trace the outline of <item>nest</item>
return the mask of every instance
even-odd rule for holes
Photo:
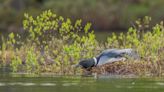
[[[153,74],[158,72],[155,70],[159,70],[158,69],[154,69],[155,67],[152,63],[153,62],[138,61],[119,61],[121,62],[116,62],[108,64],[103,65],[98,67],[93,67],[91,70],[92,73],[103,74],[109,74],[124,75],[145,75],[149,74],[147,75]],[[156,67],[157,68],[158,68],[158,64]]]

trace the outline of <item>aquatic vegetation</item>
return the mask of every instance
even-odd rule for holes
[[[77,20],[78,21],[73,22],[68,18],[63,18],[62,16],[58,16],[54,13],[48,10],[37,16],[34,17],[26,13],[24,15],[23,27],[27,36],[21,34],[11,33],[6,38],[2,36],[2,43],[1,48],[0,59],[2,60],[1,64],[5,66],[10,66],[12,71],[15,72],[42,73],[40,72],[52,72],[58,74],[66,75],[77,74],[83,72],[79,69],[75,70],[72,65],[77,63],[80,59],[92,57],[96,55],[101,51],[108,48],[131,48],[135,49],[137,53],[141,56],[141,60],[137,62],[131,60],[124,62],[102,66],[102,69],[99,71],[93,69],[93,72],[101,72],[101,73],[105,71],[109,73],[125,74],[132,73],[138,75],[154,74],[155,75],[163,75],[164,71],[163,63],[164,57],[163,58],[164,50],[164,33],[163,22],[157,24],[151,29],[149,25],[151,18],[147,16],[143,19],[137,20],[134,27],[130,27],[127,33],[121,33],[117,35],[114,33],[108,37],[106,41],[102,42],[98,42],[95,37],[94,30],[91,30],[91,23],[83,24],[81,19]],[[80,35],[81,32],[84,35]]]

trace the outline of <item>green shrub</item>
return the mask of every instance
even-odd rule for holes
[[[45,57],[45,62],[45,63],[50,62],[56,64],[55,67],[60,67],[60,68],[64,73],[65,71],[63,70],[67,69],[67,65],[69,67],[73,64],[78,63],[76,62],[82,58],[90,57],[96,54],[94,52],[97,42],[95,38],[94,30],[90,30],[91,26],[91,23],[88,23],[84,26],[82,26],[82,20],[78,20],[74,23],[68,18],[66,19],[61,16],[58,16],[49,10],[45,11],[41,14],[35,17],[33,17],[27,14],[25,14],[25,18],[23,22],[24,28],[27,32],[28,30],[28,35],[26,41],[30,44],[28,45],[34,46],[37,51],[41,53],[44,52],[44,54],[40,57]],[[37,56],[39,56],[40,55],[34,55],[33,50],[27,53],[27,66],[29,66],[28,70],[33,70],[31,64],[34,63],[34,65],[38,66]],[[83,32],[84,34],[82,37],[79,32]],[[50,59],[46,59],[48,57],[50,57]],[[30,60],[33,59],[35,60]]]
[[[18,57],[20,56],[15,56],[11,61],[10,67],[11,66],[13,72],[17,72],[21,70],[22,62],[22,60]]]
[[[28,51],[27,50],[26,62],[25,60],[26,67],[26,71],[31,73],[32,72],[39,72],[39,64],[37,59],[37,57],[38,59],[37,54],[34,48],[34,47],[30,47]]]
[[[147,72],[151,73],[159,70],[158,74],[162,74],[163,61],[163,57],[164,39],[164,33],[163,22],[157,24],[151,29],[149,25],[151,18],[147,16],[143,19],[137,20],[135,26],[129,28],[127,33],[121,33],[117,34],[113,33],[112,35],[108,37],[106,41],[102,42],[98,42],[95,37],[94,30],[91,30],[91,23],[88,23],[83,26],[82,19],[73,22],[68,18],[63,18],[62,16],[58,16],[54,13],[48,10],[37,16],[34,17],[26,13],[23,23],[24,28],[27,33],[26,37],[16,34],[12,33],[11,32],[7,38],[3,38],[1,50],[2,50],[1,54],[1,58],[4,62],[11,61],[10,65],[13,71],[13,72],[17,72],[21,71],[31,73],[49,72],[53,72],[59,74],[73,74],[80,71],[76,71],[70,66],[79,62],[79,60],[85,58],[90,58],[96,55],[101,51],[105,49],[116,48],[132,48],[137,51],[141,57],[141,62],[137,63],[131,62],[124,63],[126,66],[131,65],[131,70],[141,74],[147,73]],[[20,39],[25,38],[25,41]],[[80,35],[81,32],[84,35]],[[11,55],[6,54],[10,53]],[[19,47],[16,46],[19,45]]]

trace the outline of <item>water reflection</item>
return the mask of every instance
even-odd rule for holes
[[[164,79],[156,78],[114,78],[111,77],[107,78],[102,77],[98,79],[94,79],[93,77],[89,77],[71,76],[64,76],[46,77],[13,77],[10,76],[6,77],[1,77],[0,80],[0,92],[53,92],[75,92],[73,91],[80,92],[85,92],[83,91],[90,92],[132,92],[155,92],[153,91],[160,92],[164,92],[164,83],[163,81]]]

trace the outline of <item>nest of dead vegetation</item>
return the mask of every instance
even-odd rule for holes
[[[103,74],[109,74],[124,75],[130,75],[145,76],[159,76],[164,74],[164,63],[160,61],[155,62],[143,61],[124,61],[120,62],[116,62],[108,64],[107,64],[97,67],[92,68],[92,73]]]

